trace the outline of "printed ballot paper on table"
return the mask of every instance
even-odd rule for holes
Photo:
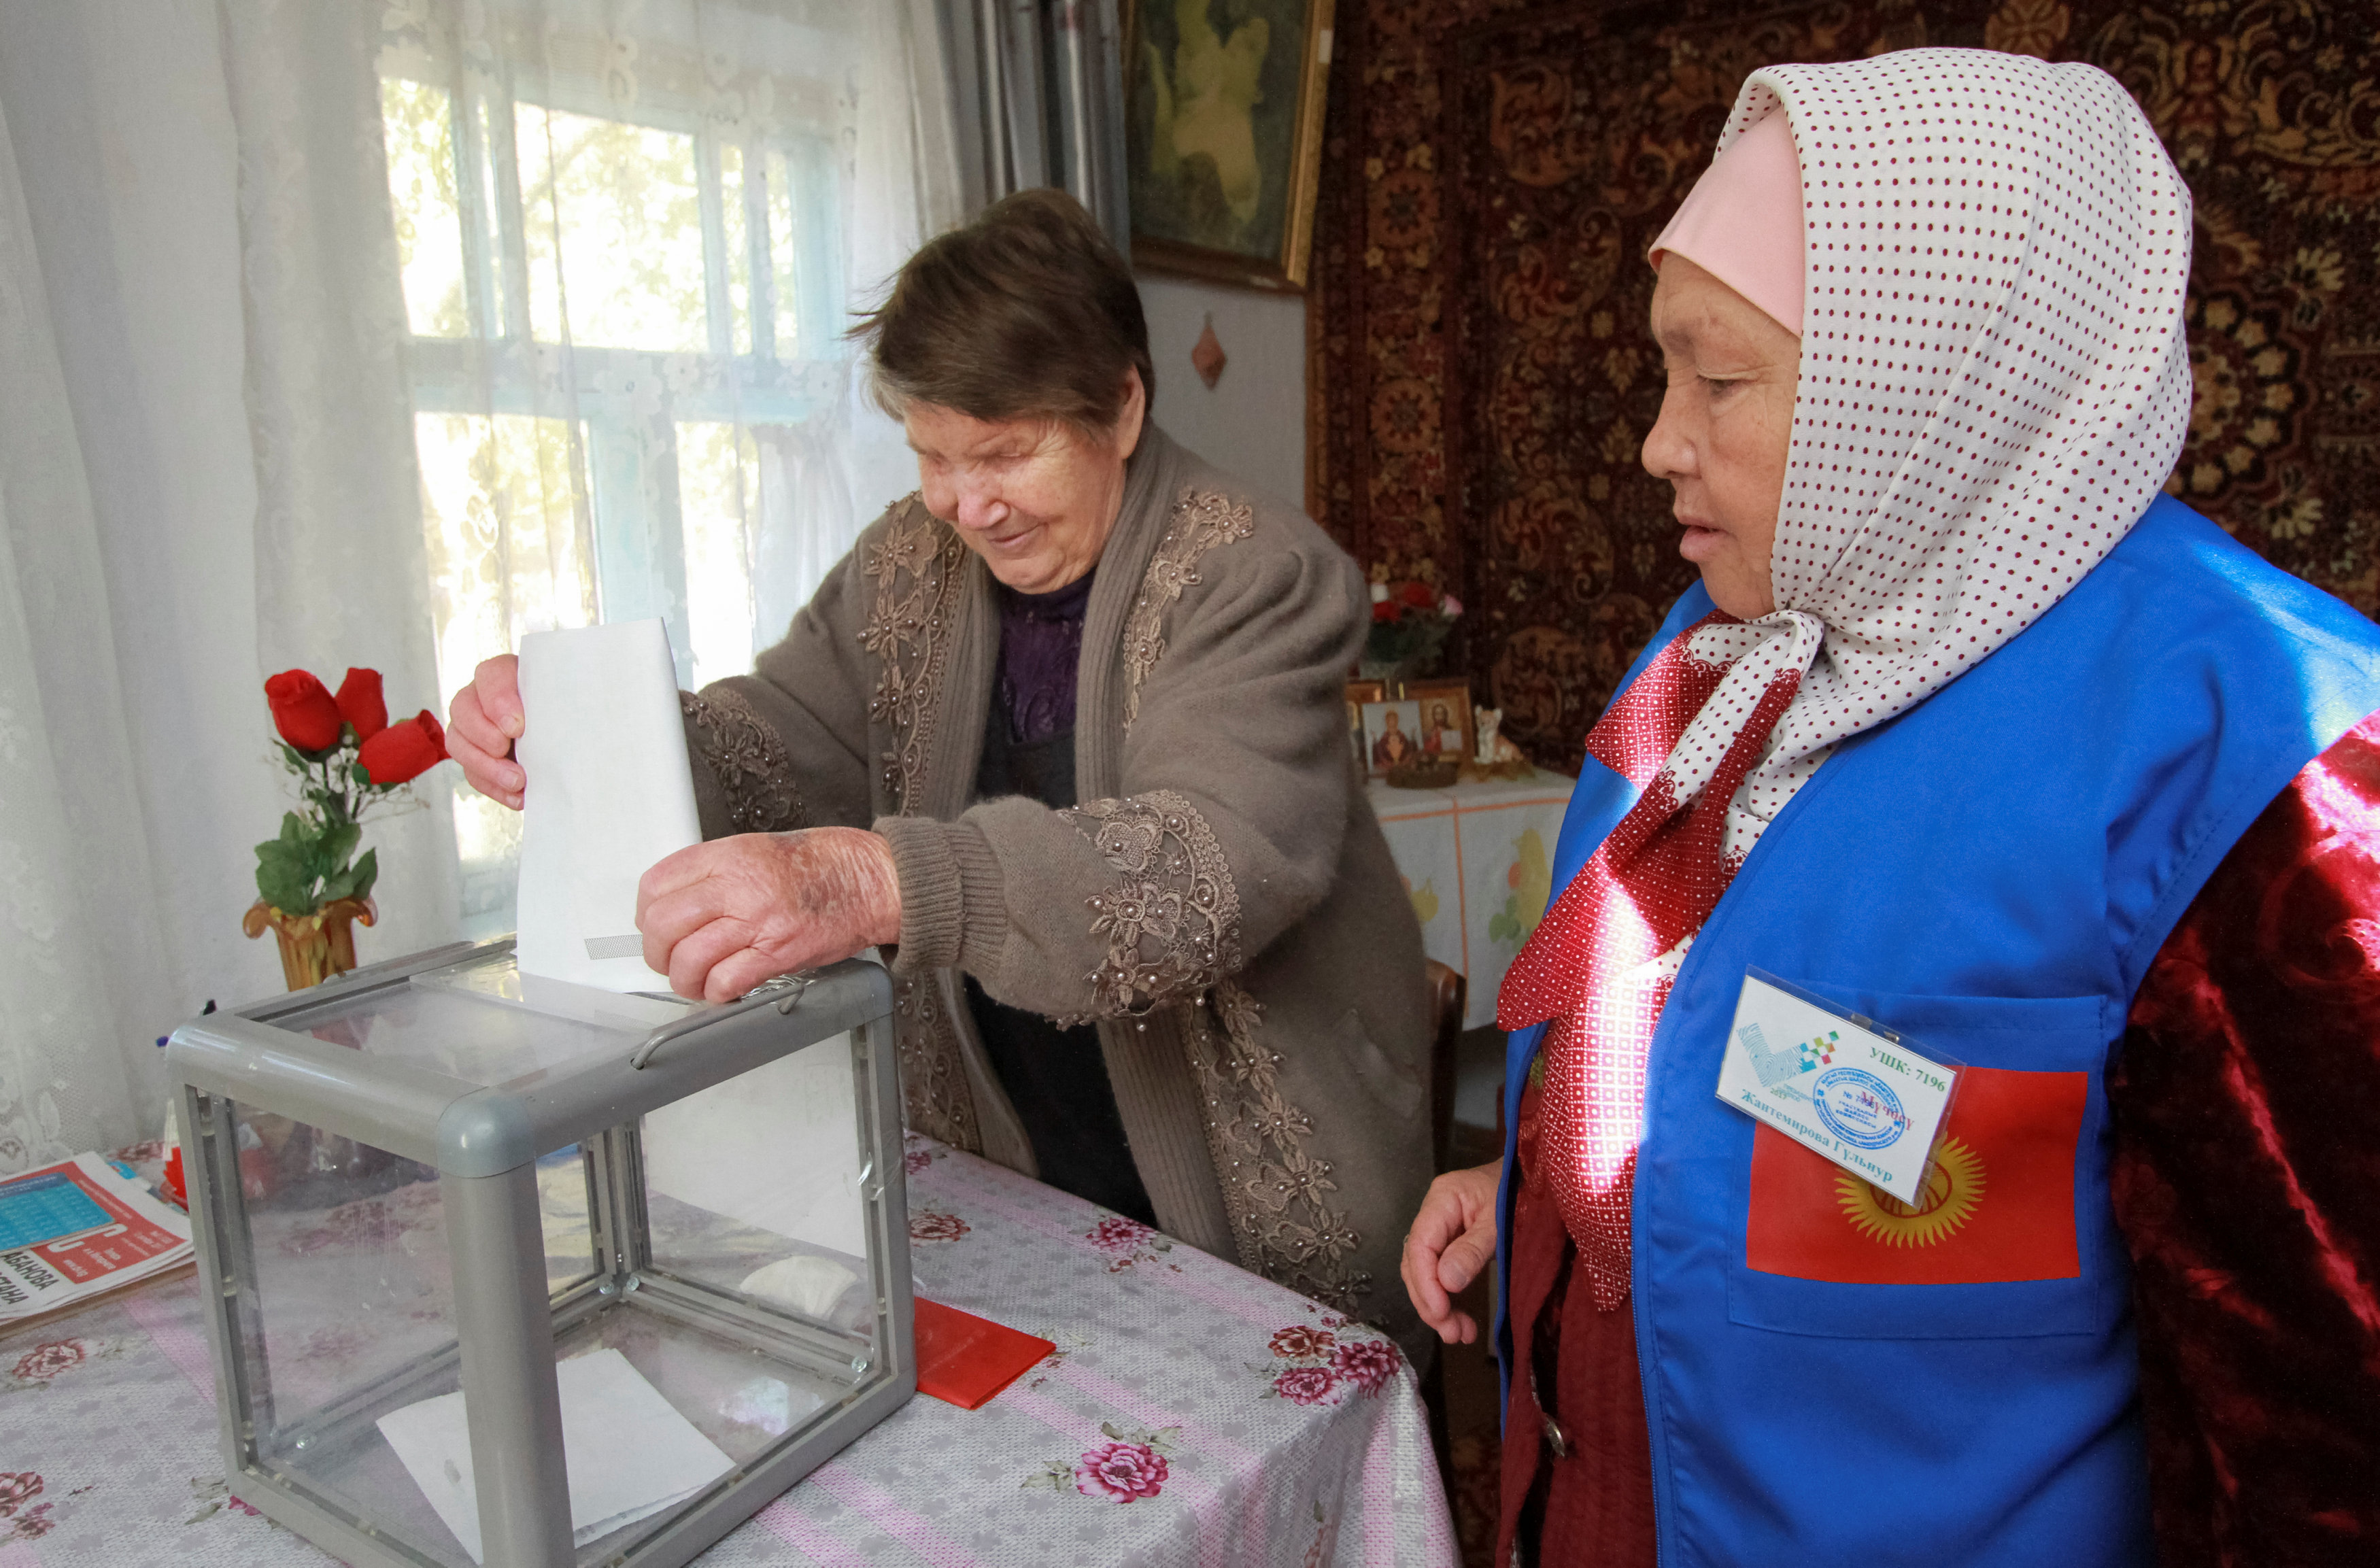
[[[735,1468],[734,1462],[664,1399],[616,1348],[559,1362],[556,1370],[574,1544],[579,1547],[662,1511]],[[464,1394],[458,1392],[402,1407],[380,1418],[376,1425],[448,1528],[477,1562],[485,1562]]]
[[[700,837],[673,660],[662,622],[651,620],[529,634],[520,641],[518,680],[526,721],[515,752],[527,776],[519,862],[516,954],[520,972],[617,991],[662,991],[667,983],[645,964],[636,921],[638,884],[645,869]]]
[[[1756,970],[1747,972],[1723,1058],[1717,1096],[1908,1205],[1921,1204],[1925,1169],[1958,1080],[1958,1068],[1930,1060],[1905,1040]]]

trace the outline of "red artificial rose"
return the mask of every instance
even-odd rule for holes
[[[442,726],[429,710],[422,710],[415,718],[390,725],[363,743],[357,758],[376,785],[404,784],[445,758]]]
[[[350,667],[335,697],[336,705],[343,719],[355,729],[358,742],[367,741],[388,726],[388,717],[381,675],[376,670]]]
[[[1398,591],[1405,603],[1418,609],[1428,610],[1436,607],[1439,596],[1429,585],[1418,579],[1405,582]]]
[[[1375,602],[1371,607],[1373,620],[1377,623],[1394,623],[1402,613],[1402,606],[1394,599]]]
[[[338,744],[343,718],[338,705],[328,689],[316,677],[303,670],[288,670],[270,677],[264,685],[275,727],[285,741],[299,751],[317,752]]]

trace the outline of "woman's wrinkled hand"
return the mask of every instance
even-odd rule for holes
[[[526,780],[524,770],[511,760],[514,743],[525,731],[525,716],[518,690],[517,656],[506,653],[480,662],[471,684],[459,690],[452,701],[445,740],[448,755],[461,766],[467,781],[480,793],[515,809],[522,808]]]
[[[666,976],[677,995],[716,1003],[730,1001],[769,978],[850,956],[871,944],[897,942],[902,902],[892,852],[884,838],[865,830],[834,827],[735,836],[693,845],[659,861],[640,879],[637,920],[649,966]]]
[[[1478,1337],[1479,1326],[1469,1314],[1455,1308],[1451,1297],[1468,1286],[1493,1259],[1497,1237],[1496,1200],[1501,1171],[1500,1161],[1445,1173],[1432,1183],[1405,1239],[1400,1269],[1409,1295],[1423,1322],[1449,1343],[1471,1343]]]

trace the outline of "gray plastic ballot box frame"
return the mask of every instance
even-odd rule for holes
[[[258,1331],[256,1284],[230,1105],[278,1113],[437,1169],[453,1268],[455,1341],[304,1417],[328,1435],[385,1413],[395,1386],[421,1386],[460,1366],[487,1568],[574,1568],[556,1372],[555,1339],[602,1312],[633,1307],[833,1375],[848,1391],[666,1516],[665,1526],[595,1561],[640,1568],[677,1568],[905,1403],[915,1391],[914,1307],[891,985],[881,967],[854,959],[818,971],[806,987],[767,986],[732,1003],[696,1007],[660,1030],[658,1051],[597,1052],[491,1088],[325,1041],[274,1022],[411,984],[413,976],[501,962],[513,948],[508,939],[455,945],[353,972],[307,991],[192,1021],[173,1032],[167,1060],[176,1085],[206,1330],[217,1383],[223,1457],[238,1497],[358,1568],[437,1568],[432,1559],[260,1453],[249,1354]],[[860,1336],[808,1327],[652,1267],[638,1130],[642,1115],[847,1031],[852,1032],[876,1355]],[[587,1151],[596,1273],[557,1295],[549,1293],[535,1161],[576,1143]]]

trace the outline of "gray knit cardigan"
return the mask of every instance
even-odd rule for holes
[[[1095,1020],[1131,1153],[1165,1232],[1410,1339],[1416,1325],[1396,1272],[1402,1231],[1430,1177],[1423,947],[1409,899],[1352,764],[1342,687],[1369,623],[1366,588],[1354,564],[1306,517],[1211,468],[1149,425],[1128,466],[1125,495],[1087,609],[1074,743],[1082,805],[1056,811],[1028,798],[971,799],[991,697],[1001,622],[989,570],[914,494],[874,521],[755,671],[685,699],[705,836],[831,824],[871,826],[892,845],[904,907],[893,972],[899,1056],[909,1125],[1031,1175],[1033,1149],[972,1028],[961,973],[1002,1002],[1069,1022]]]

